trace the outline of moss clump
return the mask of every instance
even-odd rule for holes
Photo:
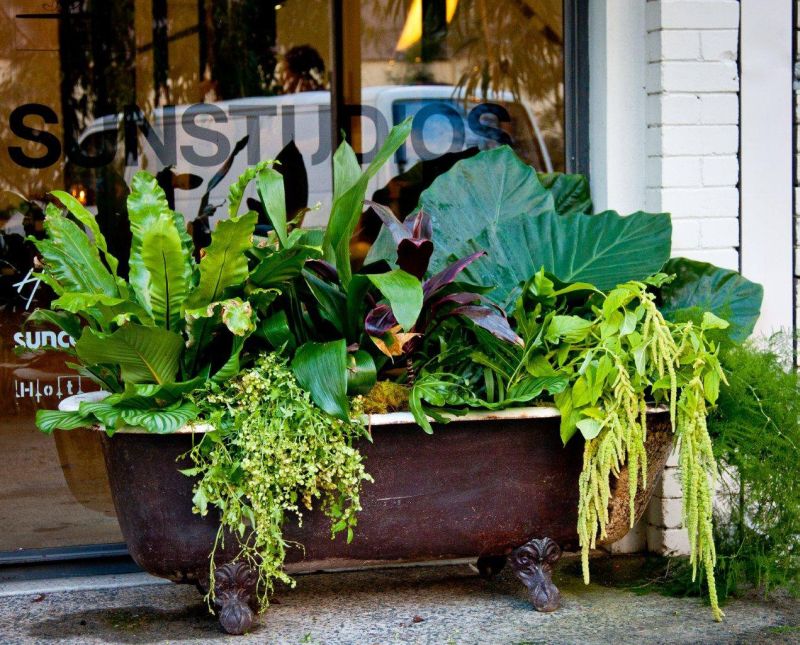
[[[365,397],[364,404],[364,412],[370,414],[380,414],[389,412],[404,411],[409,410],[409,388],[403,385],[389,381],[378,381]]]

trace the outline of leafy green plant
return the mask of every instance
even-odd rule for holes
[[[423,371],[423,375],[412,387],[409,405],[420,425],[430,430],[427,415],[442,421],[441,413],[457,407],[503,407],[538,397],[548,389],[561,413],[561,436],[565,444],[579,431],[585,442],[583,468],[579,483],[578,533],[583,555],[584,576],[589,582],[588,556],[597,539],[605,537],[612,478],[628,465],[631,527],[634,521],[634,501],[640,480],[646,486],[647,460],[645,448],[647,402],[667,403],[680,452],[684,494],[684,522],[690,534],[691,560],[695,572],[699,564],[704,568],[715,618],[721,619],[713,578],[715,562],[711,503],[717,472],[706,423],[708,407],[715,404],[725,377],[717,357],[718,347],[709,335],[727,329],[728,323],[707,311],[700,322],[668,322],[657,308],[655,291],[670,278],[662,273],[642,282],[630,281],[604,293],[588,283],[560,284],[540,270],[524,287],[513,317],[524,340],[524,347],[481,343],[478,350],[473,343],[468,353],[444,348],[426,366],[436,365],[438,372]],[[480,366],[481,370],[470,369],[469,363]],[[425,400],[433,409],[421,406]]]
[[[123,424],[142,426],[153,432],[170,432],[194,418],[198,411],[183,396],[209,379],[219,382],[237,374],[244,341],[254,329],[254,313],[249,303],[241,298],[248,271],[246,251],[250,246],[256,219],[254,212],[220,221],[199,263],[194,261],[194,250],[181,216],[170,209],[164,193],[152,176],[141,171],[134,176],[127,204],[132,238],[127,279],[117,273],[118,261],[109,251],[93,215],[69,194],[55,190],[52,196],[64,205],[72,219],[52,204],[48,205],[44,240],[34,240],[45,267],[39,276],[57,295],[49,310],[36,310],[28,320],[55,324],[78,340],[74,349],[65,350],[73,357],[75,368],[112,394],[103,401],[85,402],[74,412],[39,411],[36,424],[44,431],[75,428],[99,422],[110,432]],[[91,240],[78,223],[91,232]]]
[[[570,207],[570,199],[562,185],[568,181],[544,176],[547,189],[535,171],[521,161],[509,147],[502,146],[456,163],[451,170],[439,177],[422,194],[418,207],[431,218],[434,248],[430,266],[433,272],[442,270],[450,257],[465,257],[477,251],[487,252],[487,259],[473,264],[464,277],[474,284],[495,286],[488,296],[507,310],[512,309],[521,285],[541,267],[564,282],[587,281],[602,289],[609,289],[628,280],[640,280],[659,271],[669,257],[671,226],[669,215],[638,213],[623,217],[611,211],[590,216]],[[366,261],[384,260],[394,262],[389,229],[384,229],[379,235]],[[579,186],[577,205],[587,206],[588,194]]]
[[[725,474],[721,494],[727,503],[716,516],[717,529],[718,569],[726,593],[735,593],[740,586],[749,582],[766,593],[776,588],[784,588],[796,595],[800,593],[800,386],[798,371],[793,368],[793,338],[786,334],[778,334],[762,347],[757,344],[727,347],[720,356],[730,386],[721,389],[717,406],[709,418],[709,430],[712,436],[714,452]]]
[[[275,581],[295,584],[282,568],[288,546],[282,531],[285,521],[291,517],[301,521],[303,513],[315,507],[332,519],[332,538],[342,531],[351,542],[360,504],[360,489],[363,482],[370,480],[354,442],[369,436],[360,418],[360,400],[353,401],[354,419],[346,421],[335,419],[311,403],[308,392],[299,386],[291,370],[279,355],[272,353],[264,356],[234,379],[223,385],[213,384],[192,396],[203,420],[213,427],[213,431],[205,433],[189,454],[193,466],[181,472],[196,479],[193,501],[195,512],[205,516],[213,507],[219,512],[220,526],[210,559],[211,595],[214,587],[215,554],[218,548],[225,548],[225,540],[235,539],[240,548],[237,558],[246,561],[259,573],[258,594],[262,607],[266,607]]]
[[[504,313],[477,294],[454,283],[458,274],[481,254],[451,265],[429,280],[423,281],[431,251],[430,228],[422,215],[406,228],[384,207],[368,202],[395,229],[394,247],[403,257],[400,268],[368,267],[354,275],[351,269],[349,242],[363,208],[367,182],[408,136],[411,121],[407,120],[394,128],[368,168],[362,173],[352,149],[344,141],[334,156],[334,197],[330,218],[319,248],[309,241],[310,231],[286,231],[282,177],[266,164],[252,169],[233,187],[230,202],[235,213],[248,181],[257,181],[259,195],[275,229],[275,238],[251,254],[258,260],[250,274],[249,289],[278,288],[283,294],[259,309],[261,321],[255,333],[273,349],[287,348],[293,356],[291,365],[298,380],[322,409],[341,419],[349,418],[347,396],[365,392],[375,383],[379,369],[395,357],[405,357],[412,349],[416,339],[445,315],[463,316],[512,342],[519,339],[509,326]]]

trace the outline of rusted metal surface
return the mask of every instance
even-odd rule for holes
[[[290,549],[287,559],[293,571],[333,568],[339,563],[416,561],[505,555],[532,538],[548,536],[565,550],[577,547],[577,483],[582,461],[582,442],[576,438],[563,448],[559,436],[557,418],[500,419],[485,423],[454,421],[428,436],[413,424],[372,427],[374,442],[359,445],[375,483],[365,485],[354,541],[348,545],[343,534],[331,541],[330,520],[319,513],[307,513],[300,528],[295,522],[285,527],[285,537],[306,547]],[[192,480],[177,471],[190,465],[178,458],[191,448],[191,435],[115,434],[111,439],[101,434],[117,514],[132,557],[148,572],[179,582],[202,582],[208,575],[208,558],[217,530],[217,517],[211,512],[204,519],[192,513]],[[655,412],[649,416],[648,444],[659,445],[650,458],[648,482],[652,485],[665,464],[671,439],[667,415]],[[221,565],[237,553],[236,540],[230,536],[216,563]],[[651,490],[639,495],[636,507],[642,513]],[[617,486],[622,496],[628,486]]]

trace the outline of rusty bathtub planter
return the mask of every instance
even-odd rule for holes
[[[406,412],[371,416],[372,444],[364,440],[359,446],[374,483],[365,484],[355,537],[350,545],[341,534],[331,541],[329,520],[319,512],[305,513],[302,528],[293,521],[283,529],[287,539],[304,545],[287,552],[287,571],[296,572],[393,563],[475,557],[482,576],[497,573],[510,555],[512,569],[528,588],[533,606],[546,612],[558,607],[558,593],[549,574],[562,549],[577,549],[578,478],[582,463],[583,442],[578,437],[563,447],[559,435],[559,416],[555,408],[531,407],[488,413],[471,413],[435,427],[434,435],[426,435]],[[100,432],[115,508],[131,556],[144,570],[179,583],[191,583],[207,589],[209,577],[209,556],[218,528],[218,519],[212,512],[204,518],[192,513],[192,479],[178,472],[189,465],[178,458],[192,446],[192,432],[202,432],[200,425],[169,435],[153,435],[133,428],[123,429],[110,438]],[[232,633],[246,632],[253,620],[255,580],[247,565],[231,562],[236,554],[235,539],[228,539],[216,558],[216,600],[223,629]],[[656,409],[648,413],[648,486],[638,494],[635,504],[637,518],[641,516],[672,447],[668,414]],[[614,484],[606,544],[621,539],[629,529],[627,471]]]

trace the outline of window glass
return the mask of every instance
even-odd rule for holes
[[[330,198],[330,31],[328,0],[290,0],[282,3],[259,0],[11,0],[0,7],[0,240],[0,386],[6,406],[0,415],[0,447],[5,461],[0,473],[0,551],[122,541],[112,506],[98,442],[89,431],[58,432],[48,437],[34,429],[35,409],[54,406],[67,395],[97,388],[67,367],[64,354],[35,352],[44,347],[68,349],[74,341],[43,326],[22,326],[30,311],[49,304],[53,293],[35,278],[35,253],[26,236],[41,236],[48,190],[68,190],[94,212],[124,273],[129,244],[125,203],[127,183],[138,169],[155,174],[175,209],[183,214],[197,244],[204,246],[215,220],[222,214],[227,187],[246,166],[266,158],[281,158],[294,210]]]
[[[391,207],[401,219],[416,206],[420,191],[460,159],[502,145],[511,145],[523,160],[542,172],[565,171],[564,104],[564,40],[562,0],[365,0],[343,2],[341,45],[344,124],[355,147],[368,160],[390,128],[409,116],[414,117],[411,137],[370,183],[374,199]],[[369,211],[359,226],[359,244],[353,249],[359,257],[376,237],[381,222]]]
[[[94,212],[124,275],[130,242],[125,203],[129,179],[141,168],[155,174],[175,210],[183,214],[197,246],[205,246],[216,221],[223,215],[227,187],[246,167],[266,158],[280,159],[290,214],[313,207],[305,216],[305,226],[324,225],[331,199],[331,156],[341,129],[366,163],[392,127],[410,115],[414,120],[412,136],[371,182],[368,195],[405,215],[414,208],[421,190],[459,159],[506,143],[526,161],[541,171],[564,170],[563,21],[561,0],[114,0],[9,0],[0,5],[0,277],[0,393],[7,404],[0,414],[0,449],[5,458],[0,474],[0,554],[21,549],[116,542],[122,539],[113,512],[98,442],[88,430],[43,436],[34,427],[35,409],[55,407],[65,396],[96,388],[68,367],[65,353],[36,353],[44,347],[68,350],[75,341],[42,325],[24,325],[31,310],[48,305],[53,295],[36,277],[35,248],[26,238],[41,236],[48,190],[61,189],[70,192]],[[359,228],[364,253],[377,233],[377,221],[367,215]],[[249,208],[260,209],[251,190],[245,197]]]

